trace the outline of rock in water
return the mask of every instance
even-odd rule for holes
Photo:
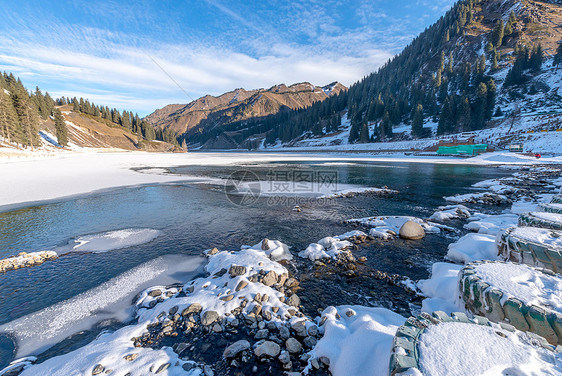
[[[399,231],[399,236],[404,239],[411,240],[416,240],[421,239],[425,236],[425,232],[421,225],[413,221],[409,220],[403,224]]]
[[[240,340],[236,342],[227,347],[222,355],[226,358],[232,358],[236,357],[239,353],[250,348],[250,343],[246,340]]]

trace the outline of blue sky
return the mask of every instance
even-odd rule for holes
[[[21,77],[26,87],[33,89],[36,85],[55,96],[81,96],[97,103],[135,111],[143,116],[169,103],[186,103],[205,94],[217,95],[240,87],[248,89],[267,88],[280,83],[290,84],[305,81],[318,85],[324,85],[336,80],[349,85],[376,69],[400,50],[425,28],[437,20],[453,4],[454,0],[334,1],[305,0],[297,2],[274,0],[247,1],[229,0],[200,0],[196,1],[146,0],[130,1],[0,0],[0,70],[10,71]]]

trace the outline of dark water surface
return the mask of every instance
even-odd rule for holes
[[[56,248],[79,236],[125,228],[151,228],[161,230],[163,234],[148,244],[101,253],[71,254],[35,267],[16,270],[0,275],[0,324],[6,323],[24,315],[40,310],[92,288],[142,263],[161,255],[172,254],[200,255],[203,250],[215,246],[221,249],[237,249],[243,244],[255,244],[263,238],[278,239],[289,245],[294,254],[323,237],[340,234],[354,228],[341,223],[345,219],[377,215],[410,215],[427,218],[440,205],[444,205],[443,196],[469,192],[472,184],[479,181],[508,175],[509,171],[490,167],[412,163],[377,163],[344,164],[305,162],[299,163],[218,167],[194,166],[173,169],[174,173],[226,178],[235,170],[248,169],[264,180],[271,172],[288,171],[336,172],[338,183],[375,187],[387,186],[401,193],[384,197],[363,195],[326,202],[305,201],[302,213],[292,212],[293,202],[276,202],[264,197],[250,205],[238,206],[230,202],[219,186],[164,185],[122,189],[53,203],[0,213],[0,259],[26,250],[30,252]],[[427,277],[427,265],[446,254],[446,244],[451,240],[432,235],[427,241],[412,245],[396,243],[391,250],[381,247],[372,250],[380,262],[379,268],[415,279]],[[419,268],[408,268],[400,260],[406,256],[419,264]],[[425,258],[419,255],[419,248],[432,249]]]

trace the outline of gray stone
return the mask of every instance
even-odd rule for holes
[[[216,323],[213,326],[213,332],[217,333],[222,332],[222,328],[220,324]]]
[[[240,340],[230,345],[225,349],[223,353],[223,357],[227,358],[233,358],[237,356],[240,352],[250,349],[250,343],[246,340]]]
[[[246,267],[244,266],[235,265],[231,265],[228,271],[231,277],[235,277],[237,276],[244,275],[246,272]]]
[[[269,331],[266,329],[260,329],[262,330],[258,330],[254,338],[258,340],[267,338],[269,334]]]
[[[262,250],[269,250],[270,248],[269,241],[266,237],[262,242],[261,247]]]
[[[182,312],[182,316],[186,316],[190,314],[191,313],[197,313],[201,311],[202,310],[202,306],[198,303],[192,303],[189,307],[185,308]]]
[[[150,291],[148,294],[148,296],[153,297],[157,297],[161,295],[162,293],[163,292],[159,289],[157,289]]]
[[[283,364],[289,363],[290,361],[290,356],[288,352],[284,350],[282,350],[278,358],[279,361]]]
[[[404,239],[411,240],[416,240],[421,239],[425,236],[425,232],[421,225],[413,221],[409,220],[403,224],[399,231],[399,236]]]
[[[276,272],[272,270],[273,271],[269,271],[264,277],[263,276],[262,283],[267,286],[271,286],[277,283],[278,277],[277,273]]]
[[[317,336],[318,332],[318,327],[315,325],[311,325],[308,329],[307,331],[310,336]]]
[[[286,339],[290,338],[290,333],[289,329],[285,326],[280,326],[279,330],[279,334],[282,339]]]
[[[166,363],[161,365],[160,365],[156,371],[155,374],[158,374],[163,372],[169,368],[171,364],[170,363]]]
[[[293,354],[300,353],[302,350],[302,345],[299,341],[294,338],[290,338],[286,340],[285,345],[288,351]]]
[[[217,312],[215,311],[206,311],[202,314],[201,319],[201,323],[203,326],[207,326],[212,324],[218,320],[219,316]]]
[[[207,256],[211,256],[216,254],[220,251],[215,247],[211,249],[206,252],[206,254]]]
[[[212,366],[206,365],[203,368],[204,375],[207,376],[214,376],[214,372],[211,367]]]
[[[237,291],[239,291],[246,287],[248,284],[248,282],[244,280],[241,280],[238,284],[235,289]]]
[[[309,337],[311,336],[307,337],[303,340],[303,344],[308,348],[312,348],[316,345],[317,341],[318,340],[314,337]]]
[[[257,357],[269,356],[270,357],[276,357],[280,354],[281,348],[277,343],[270,341],[265,341],[259,345],[255,348],[254,352]]]
[[[189,362],[184,364],[183,363],[182,367],[185,371],[189,371],[193,369],[196,366],[193,363]]]
[[[287,298],[286,303],[287,304],[291,306],[298,307],[300,304],[300,298],[296,295],[298,294],[294,294]]]
[[[97,364],[94,368],[92,372],[92,375],[97,375],[102,373],[105,369],[101,364]]]

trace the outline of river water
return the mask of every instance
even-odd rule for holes
[[[442,196],[471,192],[471,184],[485,179],[507,176],[508,171],[490,167],[420,163],[348,163],[296,162],[217,167],[193,166],[172,169],[174,173],[226,179],[236,170],[250,171],[263,181],[305,172],[310,176],[331,173],[340,187],[349,184],[368,187],[388,186],[400,193],[386,196],[364,195],[333,200],[307,200],[300,203],[303,209],[300,213],[293,211],[294,200],[278,201],[263,196],[243,205],[233,204],[220,185],[207,184],[201,185],[176,184],[121,189],[0,213],[0,259],[17,253],[52,249],[71,251],[74,240],[88,235],[123,229],[150,229],[159,231],[155,239],[143,244],[102,252],[73,252],[39,266],[12,271],[0,275],[0,325],[52,306],[92,289],[140,265],[163,255],[199,256],[203,250],[216,246],[220,249],[237,249],[244,244],[254,245],[264,238],[277,239],[289,245],[295,255],[309,244],[329,235],[338,235],[354,228],[341,222],[346,219],[378,215],[409,215],[428,218],[438,206],[446,204]],[[398,241],[388,246],[374,244],[369,250],[374,268],[416,279],[427,278],[429,264],[441,259],[450,240],[444,236],[432,235],[414,244]],[[303,304],[346,304],[346,295],[325,294],[316,301],[305,298]],[[14,357],[5,338],[0,343],[0,367]],[[309,281],[310,289],[317,289],[321,294],[324,285]],[[66,352],[63,344],[56,351]],[[370,304],[379,304],[376,299]]]

